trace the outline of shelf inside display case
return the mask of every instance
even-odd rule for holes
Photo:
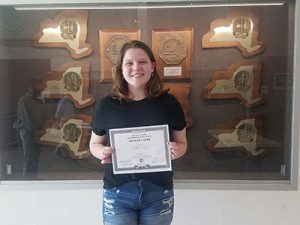
[[[297,125],[292,122],[297,120],[295,101],[296,86],[295,67],[295,51],[293,47],[295,40],[295,13],[295,1],[240,1],[113,1],[86,2],[76,1],[53,4],[49,1],[40,2],[31,0],[26,4],[16,1],[14,6],[0,5],[0,44],[1,48],[0,63],[2,87],[1,86],[0,121],[0,182],[19,181],[27,181],[24,165],[25,155],[24,137],[20,136],[20,126],[18,118],[21,101],[29,90],[33,81],[42,80],[43,92],[35,101],[41,103],[45,109],[44,126],[31,131],[31,135],[37,137],[26,140],[38,146],[38,159],[35,163],[36,173],[31,179],[52,181],[71,180],[97,180],[103,177],[103,165],[89,153],[88,144],[91,132],[91,122],[97,102],[111,93],[114,68],[117,63],[122,45],[127,41],[136,39],[144,42],[152,48],[156,59],[156,68],[166,87],[178,100],[183,109],[187,125],[188,151],[183,157],[172,162],[176,182],[230,181],[235,180],[292,182],[294,178],[296,141],[295,137]],[[66,145],[61,145],[64,134],[59,130],[60,136],[52,131],[62,126],[58,111],[63,110],[71,115],[88,117],[88,123],[75,125],[67,131],[77,135],[78,127],[84,131],[84,143],[72,148]],[[56,137],[55,142],[38,140],[41,129],[51,137]],[[34,121],[40,116],[28,109]],[[241,124],[250,118],[254,119],[252,124]],[[75,73],[69,69],[75,67],[79,70]],[[47,42],[39,41],[46,35]],[[75,156],[84,151],[84,157]],[[86,50],[79,54],[80,49]]]

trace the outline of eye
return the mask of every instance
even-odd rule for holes
[[[140,61],[140,64],[147,64],[149,62],[145,60],[142,61]]]
[[[125,66],[132,66],[134,64],[131,62],[127,62],[126,61]]]

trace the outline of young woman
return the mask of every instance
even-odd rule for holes
[[[162,82],[155,68],[155,59],[151,50],[146,44],[140,41],[131,41],[123,46],[120,54],[120,58],[113,76],[113,85],[112,94],[102,99],[97,106],[93,120],[91,141],[90,146],[91,153],[103,163],[105,167],[103,199],[103,221],[105,225],[170,225],[173,217],[173,175],[172,171],[164,172],[140,173],[130,174],[114,174],[112,169],[111,156],[114,150],[110,146],[108,134],[110,129],[158,125],[168,124],[170,133],[170,141],[168,144],[172,160],[176,159],[185,154],[187,146],[186,135],[186,124],[183,112],[178,102],[175,97],[164,90]]]

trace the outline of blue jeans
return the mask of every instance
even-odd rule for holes
[[[25,129],[19,129],[19,135],[21,139],[23,148],[24,159],[23,164],[23,178],[26,179],[32,180],[36,179],[36,177],[38,170],[38,166],[40,155],[40,145],[35,143],[34,140],[33,133]]]
[[[173,189],[169,190],[166,190],[146,180],[137,180],[139,181],[134,181],[123,184],[112,189],[103,189],[103,221],[104,225],[170,225],[173,217],[174,197]]]

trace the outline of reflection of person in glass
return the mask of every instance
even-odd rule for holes
[[[38,164],[40,153],[40,146],[34,142],[33,137],[35,132],[42,128],[44,122],[45,116],[45,110],[44,105],[42,101],[39,97],[42,91],[42,81],[37,79],[33,79],[28,82],[27,90],[26,94],[19,99],[17,106],[17,126],[19,133],[20,138],[22,142],[24,156],[23,169],[23,179],[35,179],[37,174],[38,168]]]
[[[120,54],[120,58],[113,76],[113,87],[112,94],[102,99],[96,108],[92,127],[93,131],[90,143],[90,147],[91,153],[103,163],[105,168],[103,200],[103,218],[104,224],[121,225],[153,224],[166,225],[170,225],[173,217],[173,175],[172,171],[160,172],[125,174],[113,174],[113,170],[111,160],[111,155],[114,151],[110,146],[108,135],[109,129],[116,128],[122,128],[168,124],[170,132],[170,139],[169,148],[172,160],[176,159],[185,154],[187,146],[186,135],[186,124],[183,112],[179,103],[174,96],[168,93],[164,90],[162,82],[156,70],[154,57],[152,51],[145,43],[138,41],[132,41],[123,45]]]
[[[55,119],[57,120],[57,124],[55,125],[56,129],[58,125],[60,127],[64,127],[63,130],[63,137],[61,141],[56,147],[55,152],[60,156],[64,158],[69,158],[69,154],[65,146],[65,141],[75,143],[78,139],[80,135],[80,129],[75,125],[71,123],[64,126],[65,123],[75,115],[75,109],[72,101],[66,96],[62,97],[64,98],[61,98],[58,104],[55,114]]]
[[[62,98],[61,98],[58,104],[57,109],[55,115],[55,119],[61,120],[65,120],[70,119],[73,114],[75,113],[75,109],[71,100],[65,96]]]

